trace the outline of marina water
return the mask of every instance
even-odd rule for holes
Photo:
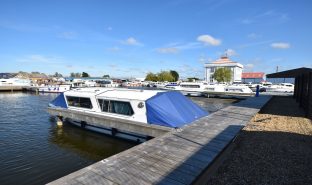
[[[0,93],[0,184],[4,185],[9,184],[44,184],[56,179],[108,157],[132,147],[136,145],[136,143],[107,136],[84,130],[66,123],[62,127],[58,127],[55,122],[46,111],[48,103],[58,95],[54,94],[35,94],[18,92],[16,93]],[[192,100],[210,112],[213,112],[225,106],[232,104],[236,100],[228,99],[220,99],[198,98],[192,98]]]

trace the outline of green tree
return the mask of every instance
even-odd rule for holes
[[[158,76],[155,74],[151,72],[149,72],[146,76],[145,80],[148,81],[155,81],[153,82],[158,81]]]
[[[56,73],[52,76],[55,77],[63,77],[63,75],[57,72],[54,72]]]
[[[162,71],[157,75],[158,77],[158,81],[163,81],[174,82],[175,80],[175,79],[171,74],[169,71]]]
[[[88,73],[84,72],[82,72],[82,77],[90,77],[90,75]]]
[[[217,80],[219,82],[230,82],[232,77],[232,71],[228,68],[220,68],[216,69],[216,70],[213,75],[213,78]]]
[[[178,81],[179,79],[179,75],[177,71],[171,70],[170,69],[170,74],[174,77],[174,81]]]
[[[77,73],[71,72],[70,75],[70,77],[76,78],[80,78],[82,76],[81,73]]]
[[[110,78],[110,75],[106,74],[107,75],[103,75],[103,78],[108,79]]]

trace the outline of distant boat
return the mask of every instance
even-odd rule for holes
[[[209,84],[206,89],[206,93],[219,93],[228,94],[226,93],[233,94],[241,95],[244,94],[253,94],[253,92],[248,86],[242,85],[234,85],[216,84]]]
[[[180,90],[183,95],[196,96],[201,96],[205,90],[208,86],[208,83],[206,82],[181,82],[179,86],[176,86],[175,90]]]
[[[31,81],[27,79],[11,78],[9,79],[0,79],[0,86],[22,86],[24,87],[31,86]]]
[[[290,83],[279,83],[281,84],[273,85],[268,85],[270,86],[266,87],[266,91],[269,92],[282,92],[293,93],[294,91],[294,85]]]
[[[100,116],[105,119],[117,118],[143,124],[150,124],[168,127],[177,128],[181,127],[194,121],[195,120],[207,115],[208,113],[189,99],[178,92],[170,92],[155,90],[142,90],[114,88],[80,88],[67,91],[58,96],[49,106],[58,108],[78,111],[90,115]],[[112,134],[112,128],[100,127],[96,126],[92,123],[87,123],[83,127],[90,130],[101,132],[107,134]],[[119,132],[116,136],[128,139],[134,140],[146,138],[139,133]],[[81,120],[77,119],[65,118],[71,123],[78,126],[81,126]]]
[[[67,91],[71,89],[71,85],[50,85],[48,86],[39,86],[38,88],[38,92],[47,93],[61,93]]]

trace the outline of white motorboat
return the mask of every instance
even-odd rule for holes
[[[38,88],[38,92],[47,93],[61,93],[67,91],[71,89],[71,85],[49,85],[47,86],[39,86]]]
[[[172,91],[168,92],[164,91],[127,89],[115,88],[84,88],[80,89],[74,89],[63,93],[56,98],[50,105],[52,107],[71,110],[80,111],[86,114],[100,116],[105,119],[112,120],[112,118],[117,118],[143,124],[150,124],[163,126],[167,127],[178,128],[190,123],[204,116],[208,115],[208,113],[189,99],[178,92]],[[95,126],[94,123],[83,123],[79,120],[67,118],[69,122],[87,129],[100,132],[107,134],[112,134],[112,128]],[[115,136],[133,140],[143,140],[147,138],[139,133],[124,132],[114,133]]]
[[[279,83],[281,84],[273,85],[268,85],[270,86],[266,87],[266,91],[269,92],[278,92],[293,93],[294,91],[294,85],[290,83]]]
[[[107,79],[105,80],[97,81],[97,85],[98,83],[100,87],[109,87],[110,88],[115,87],[119,87],[119,84],[113,81],[114,80],[109,80]]]
[[[202,96],[204,92],[208,85],[208,83],[206,82],[183,82],[177,87],[181,92],[182,94],[192,96]]]
[[[205,93],[209,95],[214,95],[231,96],[239,96],[237,97],[244,96],[249,96],[254,94],[253,92],[248,86],[244,85],[235,85],[217,84],[209,84],[206,89]]]
[[[207,87],[208,83],[204,82],[182,82],[179,84],[167,85],[161,89],[167,90],[171,90],[180,91],[183,95],[194,96],[199,96],[203,95],[203,93]]]

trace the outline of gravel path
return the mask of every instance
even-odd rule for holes
[[[208,182],[207,184],[238,184],[242,185],[257,184],[307,184],[312,185],[312,122],[308,119],[304,118],[304,114],[303,110],[299,108],[295,101],[292,97],[274,97],[252,120],[240,133],[236,142],[237,144],[231,153]]]

